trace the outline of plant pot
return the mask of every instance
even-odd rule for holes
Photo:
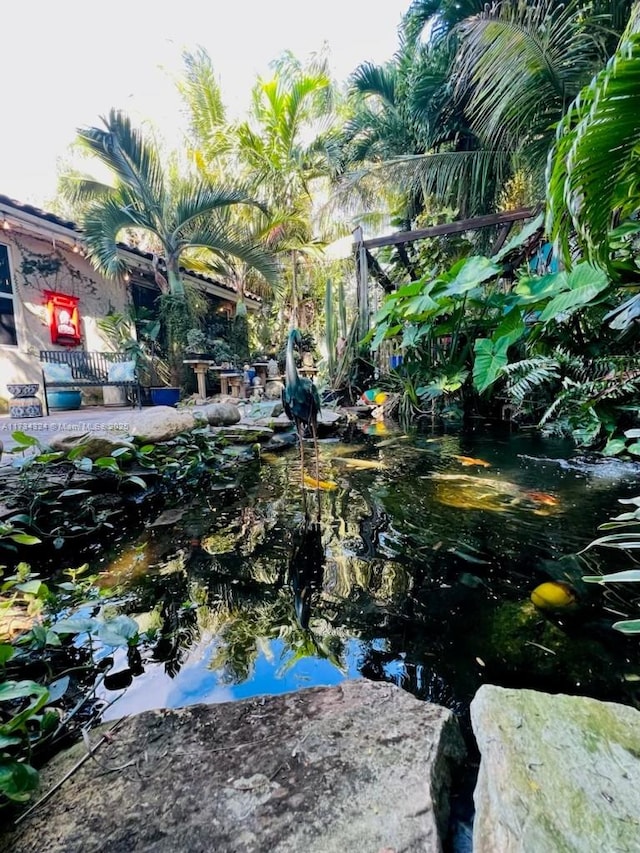
[[[50,390],[47,391],[47,399],[49,410],[76,410],[80,408],[81,402],[81,392],[77,390],[65,390],[56,391]]]
[[[154,405],[175,406],[178,402],[180,398],[180,388],[174,387],[160,387],[154,388],[152,387],[150,392],[152,404]]]

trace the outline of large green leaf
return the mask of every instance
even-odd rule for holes
[[[567,289],[567,274],[564,270],[558,273],[551,273],[541,276],[527,276],[520,278],[513,291],[517,296],[519,305],[532,305],[540,302],[550,297],[553,297]]]
[[[461,263],[458,269],[454,266],[450,272],[455,272],[453,277],[437,295],[450,297],[461,296],[486,281],[497,276],[502,270],[502,266],[497,264],[491,259],[484,256],[472,256]]]
[[[498,378],[508,361],[507,353],[509,345],[509,338],[503,338],[495,342],[489,339],[476,339],[474,346],[475,357],[473,371],[473,380],[475,388],[481,393],[490,387]]]
[[[589,256],[601,264],[609,265],[611,250],[609,232],[612,212],[618,208],[624,215],[638,208],[637,153],[640,142],[640,36],[638,29],[640,18],[636,5],[627,33],[623,37],[617,51],[606,66],[580,93],[568,110],[558,129],[556,143],[549,160],[547,226],[554,238],[559,237],[566,259],[570,259],[569,235],[576,229]]]
[[[568,315],[587,305],[606,289],[609,285],[609,278],[603,270],[588,263],[582,263],[575,267],[566,277],[567,290],[554,297],[548,304],[542,313],[540,319],[545,322],[554,319],[556,320],[563,315]]]
[[[509,345],[514,343],[521,338],[525,331],[526,327],[523,321],[521,311],[516,307],[511,310],[503,319],[498,326],[492,336],[492,340],[496,342],[502,338],[508,339]]]

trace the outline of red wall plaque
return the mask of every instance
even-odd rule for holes
[[[52,343],[65,346],[75,346],[81,343],[80,318],[78,306],[78,297],[70,296],[50,291],[45,291],[47,315]]]

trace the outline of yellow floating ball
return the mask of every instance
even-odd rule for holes
[[[382,405],[387,400],[388,394],[384,392],[381,392],[375,395],[374,402],[378,405]]]
[[[541,609],[558,609],[570,606],[574,604],[576,600],[576,596],[575,592],[570,585],[563,582],[545,582],[536,587],[532,592],[530,598],[534,605]]]

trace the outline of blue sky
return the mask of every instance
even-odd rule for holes
[[[170,142],[179,138],[180,108],[173,81],[179,69],[182,49],[204,46],[212,57],[231,115],[242,115],[248,103],[251,86],[258,74],[268,74],[268,63],[287,48],[302,59],[329,42],[333,75],[341,81],[363,60],[382,62],[391,57],[397,46],[397,27],[411,0],[379,0],[375,3],[348,3],[343,0],[198,0],[126,0],[112,0],[107,4],[76,0],[34,0],[30,3],[12,3],[2,14],[2,133],[0,145],[0,194],[42,206],[55,194],[57,158],[64,157],[79,125],[95,124],[112,106],[126,110],[137,120],[152,119]]]

